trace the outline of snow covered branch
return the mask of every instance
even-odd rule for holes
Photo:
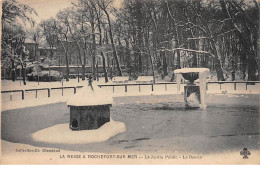
[[[215,56],[214,55],[206,51],[201,51],[190,49],[179,48],[176,48],[172,49],[162,49],[158,51],[178,51],[178,50],[182,51],[193,52],[203,54],[207,54],[211,56]]]
[[[210,37],[195,37],[193,38],[187,38],[187,40],[193,40],[206,39],[210,39]]]

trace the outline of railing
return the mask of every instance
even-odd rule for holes
[[[151,86],[151,91],[154,91],[154,87],[157,85],[164,85],[164,90],[167,91],[167,86],[177,84],[176,82],[158,82],[154,84],[152,83],[128,83],[108,84],[102,84],[98,85],[100,88],[105,87],[112,87],[113,91],[114,94],[115,90],[115,87],[119,87],[122,86],[124,87],[124,92],[128,92],[128,87],[131,86],[138,86],[138,91],[141,92],[141,87],[144,86]],[[25,92],[34,91],[35,91],[35,97],[38,98],[38,91],[47,91],[48,93],[48,97],[52,96],[51,95],[51,90],[56,90],[61,89],[61,93],[63,97],[64,93],[64,89],[74,89],[74,94],[76,93],[78,88],[82,88],[84,86],[74,86],[76,87],[70,86],[72,87],[65,87],[45,88],[33,89],[17,90],[13,90],[1,91],[1,93],[11,93],[10,96],[10,101],[12,101],[12,93],[17,92],[21,92],[22,96],[22,100],[26,99],[25,98]],[[230,83],[234,84],[234,90],[237,90],[237,84],[245,84],[245,90],[248,90],[248,85],[255,85],[256,83],[260,83],[260,81],[209,81],[211,82],[207,82],[207,86],[206,88],[208,91],[208,84],[219,84],[219,90],[223,89],[222,88],[222,84],[230,84]]]
[[[153,83],[123,83],[125,84],[120,83],[116,84],[108,84],[98,85],[100,88],[105,87],[111,87],[113,88],[113,92],[114,94],[115,87],[122,86],[126,87],[125,88],[125,92],[127,92],[128,89],[126,88],[129,86],[138,86],[139,88],[139,92],[141,92],[141,86],[144,86],[151,85],[151,91],[154,91],[154,86],[156,85],[160,85],[164,84],[165,86],[166,92],[167,90],[167,85],[170,84],[178,84],[175,82],[160,82],[156,83],[155,84]]]
[[[243,84],[247,85],[245,87],[246,91],[248,89],[248,85],[255,85],[256,83],[260,83],[260,81],[211,81],[207,83],[210,84],[215,84],[213,83],[217,84],[216,83],[220,85],[220,89],[221,91],[222,87],[221,85],[227,83],[233,83],[234,85],[234,90],[238,89],[237,88],[237,84]],[[208,91],[208,88],[207,89]]]
[[[113,88],[113,92],[114,94],[115,87],[120,86],[124,86],[125,88],[125,92],[127,92],[127,87],[130,86],[138,86],[139,88],[139,92],[141,92],[141,86],[147,85],[151,85],[151,91],[154,91],[154,86],[157,85],[165,85],[165,91],[167,91],[167,85],[171,84],[169,85],[178,84],[175,82],[159,82],[155,83],[128,83],[120,84],[122,83],[116,84],[107,84],[97,85],[102,88],[103,87],[111,87]],[[218,84],[220,85],[220,89],[221,91],[222,87],[221,85],[227,83],[233,83],[234,85],[234,90],[237,90],[237,84],[245,84],[245,90],[249,89],[248,88],[248,85],[255,85],[256,83],[260,83],[260,81],[209,81],[211,82],[207,82],[207,86],[206,88],[208,91],[208,84]],[[186,83],[181,83],[184,84]]]
[[[11,93],[10,96],[10,101],[12,101],[12,95],[13,97],[12,93],[17,92],[21,92],[22,98],[23,101],[25,98],[25,92],[35,91],[35,97],[38,98],[38,91],[42,91],[46,90],[48,93],[48,97],[51,97],[51,90],[54,90],[61,89],[61,93],[63,97],[64,93],[64,89],[74,89],[74,94],[76,93],[77,89],[77,88],[81,88],[84,86],[78,86],[74,87],[63,87],[47,88],[32,89],[18,90],[13,90],[1,91],[1,93]]]

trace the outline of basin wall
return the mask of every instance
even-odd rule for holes
[[[86,130],[97,129],[106,123],[110,121],[110,106],[112,105],[100,105],[96,106],[70,106],[70,129],[75,130]]]

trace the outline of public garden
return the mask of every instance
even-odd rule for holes
[[[254,163],[259,159],[259,118],[260,90],[259,71],[257,55],[257,47],[259,31],[258,20],[254,15],[258,10],[256,1],[244,2],[219,0],[208,3],[201,1],[150,1],[122,0],[113,1],[101,0],[82,0],[59,2],[61,7],[52,14],[48,14],[35,2],[28,3],[22,0],[3,0],[1,68],[1,140],[2,155],[7,159],[13,156],[30,158],[29,154],[16,153],[21,149],[58,149],[66,153],[109,154],[188,154],[201,155],[207,158],[206,164],[214,155],[219,163],[226,163],[221,161],[222,155],[229,155],[226,162],[233,163],[243,158],[241,151],[246,148],[251,152],[252,160],[247,161]],[[39,4],[51,8],[51,2],[42,2]],[[229,16],[237,19],[229,21]]]

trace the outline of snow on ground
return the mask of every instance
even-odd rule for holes
[[[112,137],[118,134],[126,132],[126,127],[124,123],[116,121],[113,121],[111,118],[110,121],[101,126],[99,129],[91,130],[72,131],[69,127],[69,123],[64,124],[60,124],[40,130],[32,134],[32,138],[36,141],[49,143],[56,144],[82,144],[106,141]]]
[[[111,109],[111,116],[116,120],[124,123],[127,127],[127,131],[104,142],[96,143],[72,145],[60,145],[48,143],[35,142],[31,140],[31,135],[35,132],[39,130],[63,123],[68,123],[68,116],[69,110],[65,104],[54,104],[47,106],[10,111],[3,112],[2,119],[4,128],[2,134],[2,139],[13,142],[20,142],[21,144],[2,141],[2,152],[1,163],[64,163],[101,164],[107,163],[112,164],[131,163],[150,164],[153,162],[160,164],[193,164],[197,163],[212,164],[259,164],[259,159],[258,136],[259,125],[257,119],[259,95],[250,98],[251,95],[244,95],[244,98],[237,98],[236,94],[231,94],[233,98],[226,94],[222,96],[217,96],[212,94],[208,99],[208,111],[194,110],[183,110],[184,106],[178,102],[183,102],[183,96],[179,95],[175,95],[139,97],[127,97],[115,98],[116,103]],[[137,154],[141,157],[145,155],[158,155],[181,156],[200,155],[201,152],[202,159],[153,159],[147,160],[126,158],[128,155]],[[125,159],[112,159],[88,158],[88,155],[114,155],[126,155]],[[239,152],[246,146],[251,153],[248,160],[243,159]],[[44,152],[45,149],[59,148],[61,152]],[[67,157],[67,155],[79,155],[83,158],[72,159]],[[40,152],[19,152],[19,150],[38,150]],[[60,158],[63,154],[67,158]],[[86,155],[86,159],[81,156]]]
[[[1,111],[5,111],[8,110],[24,108],[38,106],[49,104],[64,102],[68,101],[66,97],[54,97],[50,98],[46,97],[45,98],[33,99],[33,100],[31,99],[21,100],[5,102],[2,102],[1,109]]]
[[[46,90],[37,91],[37,96],[35,91],[25,91],[25,100],[22,100],[21,92],[5,93],[0,94],[2,98],[1,100],[2,102],[1,111],[9,110],[13,109],[30,107],[48,104],[63,102],[67,102],[74,94],[74,89],[65,89],[63,90],[60,89],[56,90],[51,90],[50,94],[50,98],[48,98],[48,94]],[[137,85],[133,85],[127,86],[127,92],[125,92],[125,86],[115,86],[114,88],[111,86],[105,86],[101,88],[106,96],[118,97],[129,96],[138,96],[176,94],[180,93],[183,94],[184,90],[184,84],[180,84],[180,92],[177,92],[177,84],[170,84],[166,85],[162,84],[157,84],[153,86],[154,92],[151,85],[143,85],[139,86]],[[255,85],[247,85],[247,91],[245,83],[236,83],[236,90],[234,90],[234,83],[226,83],[224,84],[208,84],[207,94],[214,94],[218,95],[225,94],[260,94],[260,83],[256,83]],[[26,86],[20,85],[18,81],[14,82],[7,80],[2,80],[2,90],[25,89],[37,88],[41,88],[62,87],[61,82],[41,82],[39,86],[36,82],[27,82]],[[87,86],[89,81],[81,81],[78,83],[77,79],[72,79],[68,82],[64,82],[63,86]],[[101,84],[105,84],[102,77],[99,82],[93,82],[93,86]],[[79,90],[81,89],[77,89],[78,94],[80,95]],[[109,82],[108,85],[113,83]],[[85,97],[86,99],[89,97]]]
[[[21,90],[28,89],[45,88],[62,87],[62,83],[64,87],[67,86],[81,86],[87,84],[87,80],[83,81],[81,79],[79,83],[77,79],[70,79],[70,81],[68,82],[64,81],[62,82],[58,81],[54,82],[39,82],[39,84],[38,86],[38,82],[36,82],[30,81],[32,82],[27,81],[25,86],[24,84],[23,86],[23,82],[17,81],[14,82],[10,80],[2,80],[1,83],[1,89],[2,91],[13,90]]]
[[[178,69],[174,70],[174,72],[175,74],[184,73],[198,72],[199,73],[207,72],[211,71],[207,68],[181,68],[183,69]]]

